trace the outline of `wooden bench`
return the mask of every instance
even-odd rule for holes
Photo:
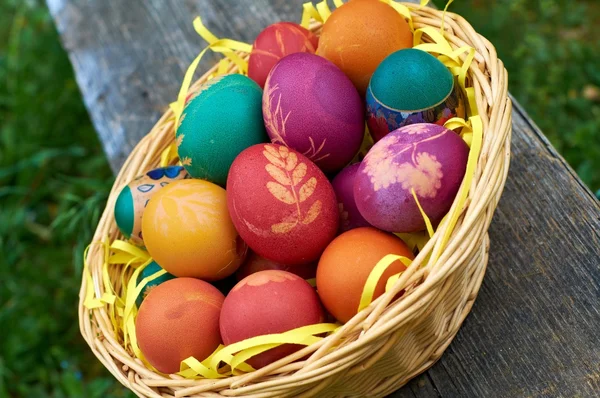
[[[506,187],[490,229],[491,248],[487,274],[475,305],[455,339],[437,363],[392,396],[397,397],[600,397],[600,204],[530,119],[520,105],[515,102],[513,120],[512,164]],[[177,94],[185,69],[205,44],[194,31],[191,22],[196,15],[201,15],[206,25],[217,35],[249,42],[268,24],[283,20],[300,21],[302,0],[263,0],[245,1],[223,0],[123,0],[119,1],[67,0],[47,0],[64,45],[70,56],[84,100],[113,169],[117,171],[132,148],[150,129]],[[216,58],[208,53],[199,71],[203,72],[215,62]]]

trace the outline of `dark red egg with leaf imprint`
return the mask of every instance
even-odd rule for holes
[[[262,87],[264,87],[268,74],[276,63],[282,58],[290,54],[299,52],[316,53],[318,42],[318,37],[308,30],[298,24],[290,22],[279,22],[266,27],[257,37],[253,45],[248,62],[248,76]]]
[[[336,234],[339,220],[337,202],[332,186],[320,169],[307,158],[298,152],[281,145],[271,144],[258,144],[244,150],[234,161],[229,172],[227,183],[227,196],[228,206],[233,223],[242,238],[254,252],[265,258],[287,265],[305,264],[317,260],[321,253]]]

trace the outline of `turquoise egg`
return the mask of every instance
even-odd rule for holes
[[[406,125],[410,124],[427,122],[442,125],[452,117],[465,117],[465,107],[461,92],[455,83],[454,77],[445,65],[431,54],[417,49],[403,49],[391,54],[383,60],[374,73],[370,81],[366,94],[367,116],[367,125],[374,140],[378,141],[390,132]]]
[[[182,166],[169,166],[152,170],[143,175],[137,177],[122,189],[116,201],[114,211],[115,222],[123,235],[134,243],[139,245],[143,245],[143,240],[141,228],[142,215],[147,203],[154,194],[171,181],[180,180],[188,177],[188,174]]]
[[[192,177],[205,179],[223,186],[225,185],[230,166],[237,155],[248,147],[268,140],[265,129],[262,114],[262,90],[254,81],[244,75],[235,74],[216,77],[204,84],[189,100],[183,111],[176,134],[176,139],[180,161]]]
[[[176,278],[175,276],[169,273],[167,273],[147,283],[136,299],[136,303],[139,309],[143,300],[147,296],[151,289],[169,280]],[[153,260],[150,264],[145,267],[139,275],[137,279],[137,284],[139,284],[143,279],[152,275],[164,269],[155,262]]]

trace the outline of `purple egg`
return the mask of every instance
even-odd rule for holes
[[[405,126],[390,133],[374,145],[363,160],[355,178],[354,195],[358,209],[365,219],[375,227],[392,232],[415,232],[425,229],[425,223],[411,192],[414,189],[420,204],[432,223],[438,223],[449,210],[461,184],[465,173],[469,150],[465,142],[454,132],[436,124],[423,123]]]
[[[332,181],[332,185],[335,192],[340,213],[340,231],[344,232],[354,228],[371,226],[360,213],[356,205],[354,197],[354,186],[355,176],[361,164],[362,163],[357,163],[348,166],[341,171]]]
[[[272,142],[290,147],[302,153],[314,162],[325,172],[335,172],[347,165],[358,151],[362,142],[365,125],[363,103],[356,89],[348,77],[332,63],[316,55],[308,53],[295,53],[282,58],[273,68],[267,78],[263,95],[263,115],[267,131]]]

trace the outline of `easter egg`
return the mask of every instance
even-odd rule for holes
[[[298,152],[281,145],[269,144],[259,144],[246,149],[236,159],[231,168],[227,185],[227,202],[233,223],[243,239],[254,252],[261,256],[280,263],[290,265],[305,264],[316,260],[335,235],[338,227],[338,211],[334,192],[329,181],[314,163]]]
[[[190,98],[183,111],[176,133],[176,142],[181,163],[192,177],[205,179],[224,186],[230,166],[236,156],[247,147],[267,140],[263,122],[261,109],[262,89],[248,77],[236,74],[215,77],[202,85],[200,89]]]
[[[248,248],[240,238],[232,222],[227,206],[226,192],[223,188],[204,180],[189,179],[175,182],[164,188],[149,201],[142,222],[142,229],[147,250],[155,261],[170,273],[178,277],[195,277],[210,281],[222,279],[234,273],[243,261]]]
[[[253,252],[250,252],[247,257],[246,260],[239,268],[236,272],[236,277],[239,282],[246,277],[257,272],[268,270],[280,270],[289,272],[299,276],[304,279],[311,279],[316,277],[316,269],[317,263],[315,262],[307,264],[295,265],[286,265],[264,258]]]
[[[423,51],[414,49],[404,49],[389,55],[377,68],[371,79],[366,97],[367,113],[367,125],[375,142],[390,132],[400,127],[410,124],[427,122],[442,125],[448,120],[454,117],[464,118],[465,114],[464,101],[450,71],[435,57]]]
[[[317,54],[331,61],[337,66],[350,78],[360,94],[364,96],[372,74],[385,57],[398,50],[413,47],[413,37],[408,24],[401,15],[390,6],[379,0],[352,0],[338,8],[332,13],[323,26]]]
[[[383,232],[371,227],[362,227],[345,232],[332,241],[320,258],[317,270],[317,290],[320,298],[327,311],[342,323],[347,322],[357,313],[364,286],[372,270],[382,258],[389,254],[394,254],[413,259],[414,255],[402,240],[394,235]],[[385,288],[388,278],[405,270],[405,265],[399,260],[390,265],[379,280],[374,291],[373,301],[385,292]]]
[[[220,329],[224,344],[229,345],[252,337],[286,332],[293,329],[322,322],[324,318],[324,313],[317,295],[309,283],[300,277],[288,272],[277,270],[268,270],[255,273],[245,278],[234,287],[225,299],[220,316]],[[267,351],[251,358],[247,362],[256,369],[261,368],[298,350],[303,347],[298,345],[286,344]]]
[[[337,198],[340,217],[340,231],[346,231],[354,228],[368,226],[370,225],[360,213],[356,205],[354,197],[354,182],[356,173],[360,166],[360,162],[346,167],[332,180],[332,185]]]
[[[141,228],[142,218],[145,208],[150,198],[163,187],[173,181],[183,179],[188,177],[188,173],[180,166],[170,166],[152,170],[143,175],[136,178],[123,188],[119,194],[116,201],[114,211],[115,221],[119,229],[124,236],[139,245],[143,245],[143,240]]]
[[[284,145],[297,150],[315,163],[325,172],[338,171],[350,162],[359,149],[362,142],[364,130],[364,111],[361,99],[351,82],[335,65],[317,55],[306,53],[295,53],[280,60],[273,68],[267,79],[263,96],[263,113],[266,129],[273,143]]]
[[[318,37],[308,30],[297,24],[289,22],[280,22],[267,26],[257,37],[253,45],[248,62],[248,76],[262,87],[264,87],[267,77],[271,69],[279,60],[285,56],[293,53],[302,52],[315,53],[318,43]]]
[[[136,302],[138,309],[143,301],[153,288],[167,281],[175,278],[176,277],[168,273],[168,272],[150,281],[145,285],[136,299]],[[137,279],[137,284],[141,283],[144,278],[150,277],[159,272],[163,270],[155,261],[151,261],[142,271],[139,275]]]
[[[192,278],[178,278],[164,282],[152,290],[141,305],[135,321],[136,329],[136,335],[139,347],[147,361],[159,371],[168,374],[178,372],[180,368],[180,362],[191,356],[200,361],[205,359],[214,352],[221,342],[219,327],[219,317],[224,298],[223,294],[207,282]]]
[[[358,209],[365,219],[375,227],[392,232],[415,232],[425,229],[425,223],[412,193],[414,191],[425,213],[433,223],[438,223],[449,210],[461,184],[466,170],[469,148],[457,134],[441,126],[433,124],[415,124],[403,127],[389,134],[373,146],[364,159],[355,177],[354,195]]]

